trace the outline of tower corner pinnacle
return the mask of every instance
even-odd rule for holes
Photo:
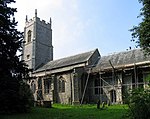
[[[28,16],[26,14],[26,17],[25,21],[28,22]]]
[[[37,17],[37,9],[35,9],[35,17]]]

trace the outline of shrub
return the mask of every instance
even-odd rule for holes
[[[139,88],[132,90],[130,93],[128,100],[129,111],[128,114],[130,118],[137,119],[149,119],[150,117],[150,89],[146,89]]]
[[[34,100],[32,92],[28,84],[22,81],[23,82],[20,82],[19,98],[20,102],[19,105],[22,113],[23,112],[28,112],[30,109],[34,104],[33,105],[34,101]]]

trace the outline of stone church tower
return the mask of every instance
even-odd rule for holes
[[[51,21],[51,17],[49,23],[46,23],[43,19],[41,22],[40,18],[37,17],[37,10],[35,10],[35,17],[33,17],[33,19],[28,20],[27,16],[26,15],[26,19],[24,31],[24,40],[25,42],[23,48],[23,60],[28,64],[29,68],[33,68],[31,69],[35,70],[45,64],[49,61],[53,60],[53,54],[52,37]]]

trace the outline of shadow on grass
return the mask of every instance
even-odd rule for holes
[[[79,107],[81,106],[76,106],[54,105],[53,108],[38,108],[40,107],[33,108],[31,112],[26,114],[7,115],[0,116],[0,119],[121,119],[124,113],[125,114],[127,110],[127,108],[123,106],[111,106],[103,110],[97,109],[96,106],[91,105],[93,106],[88,105],[87,107],[86,105]]]

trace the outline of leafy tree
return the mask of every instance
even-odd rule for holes
[[[142,17],[142,22],[137,25],[139,26],[134,26],[130,31],[132,32],[132,36],[133,40],[131,41],[135,41],[137,44],[139,46],[146,52],[144,53],[150,55],[150,0],[139,0],[139,3],[142,3],[143,7],[142,8],[139,16],[137,17]],[[128,100],[129,109],[129,113],[128,113],[130,118],[137,119],[149,119],[150,117],[150,90],[149,88],[143,89],[138,88],[133,90],[128,94],[130,94]],[[147,79],[150,80],[150,78]]]
[[[142,8],[139,16],[137,17],[142,17],[142,22],[137,25],[139,26],[134,26],[130,31],[132,32],[132,36],[133,40],[131,41],[135,41],[137,44],[139,46],[144,50],[146,54],[150,54],[150,0],[139,0],[140,4],[141,2],[143,6]]]
[[[150,107],[149,109],[150,105],[150,89],[137,88],[130,92],[130,94],[128,98],[128,103],[129,109],[128,116],[133,119],[149,119],[150,117]]]
[[[19,32],[15,27],[17,26],[17,22],[15,20],[14,13],[17,12],[15,8],[8,7],[8,5],[16,2],[13,0],[0,0],[0,113],[5,113],[20,112],[24,112],[28,110],[30,106],[31,99],[31,95],[32,95],[29,89],[29,86],[25,83],[25,79],[29,76],[28,73],[29,71],[27,67],[23,61],[19,61],[21,56],[17,56],[17,51],[21,51],[22,49],[23,37],[23,33]]]

